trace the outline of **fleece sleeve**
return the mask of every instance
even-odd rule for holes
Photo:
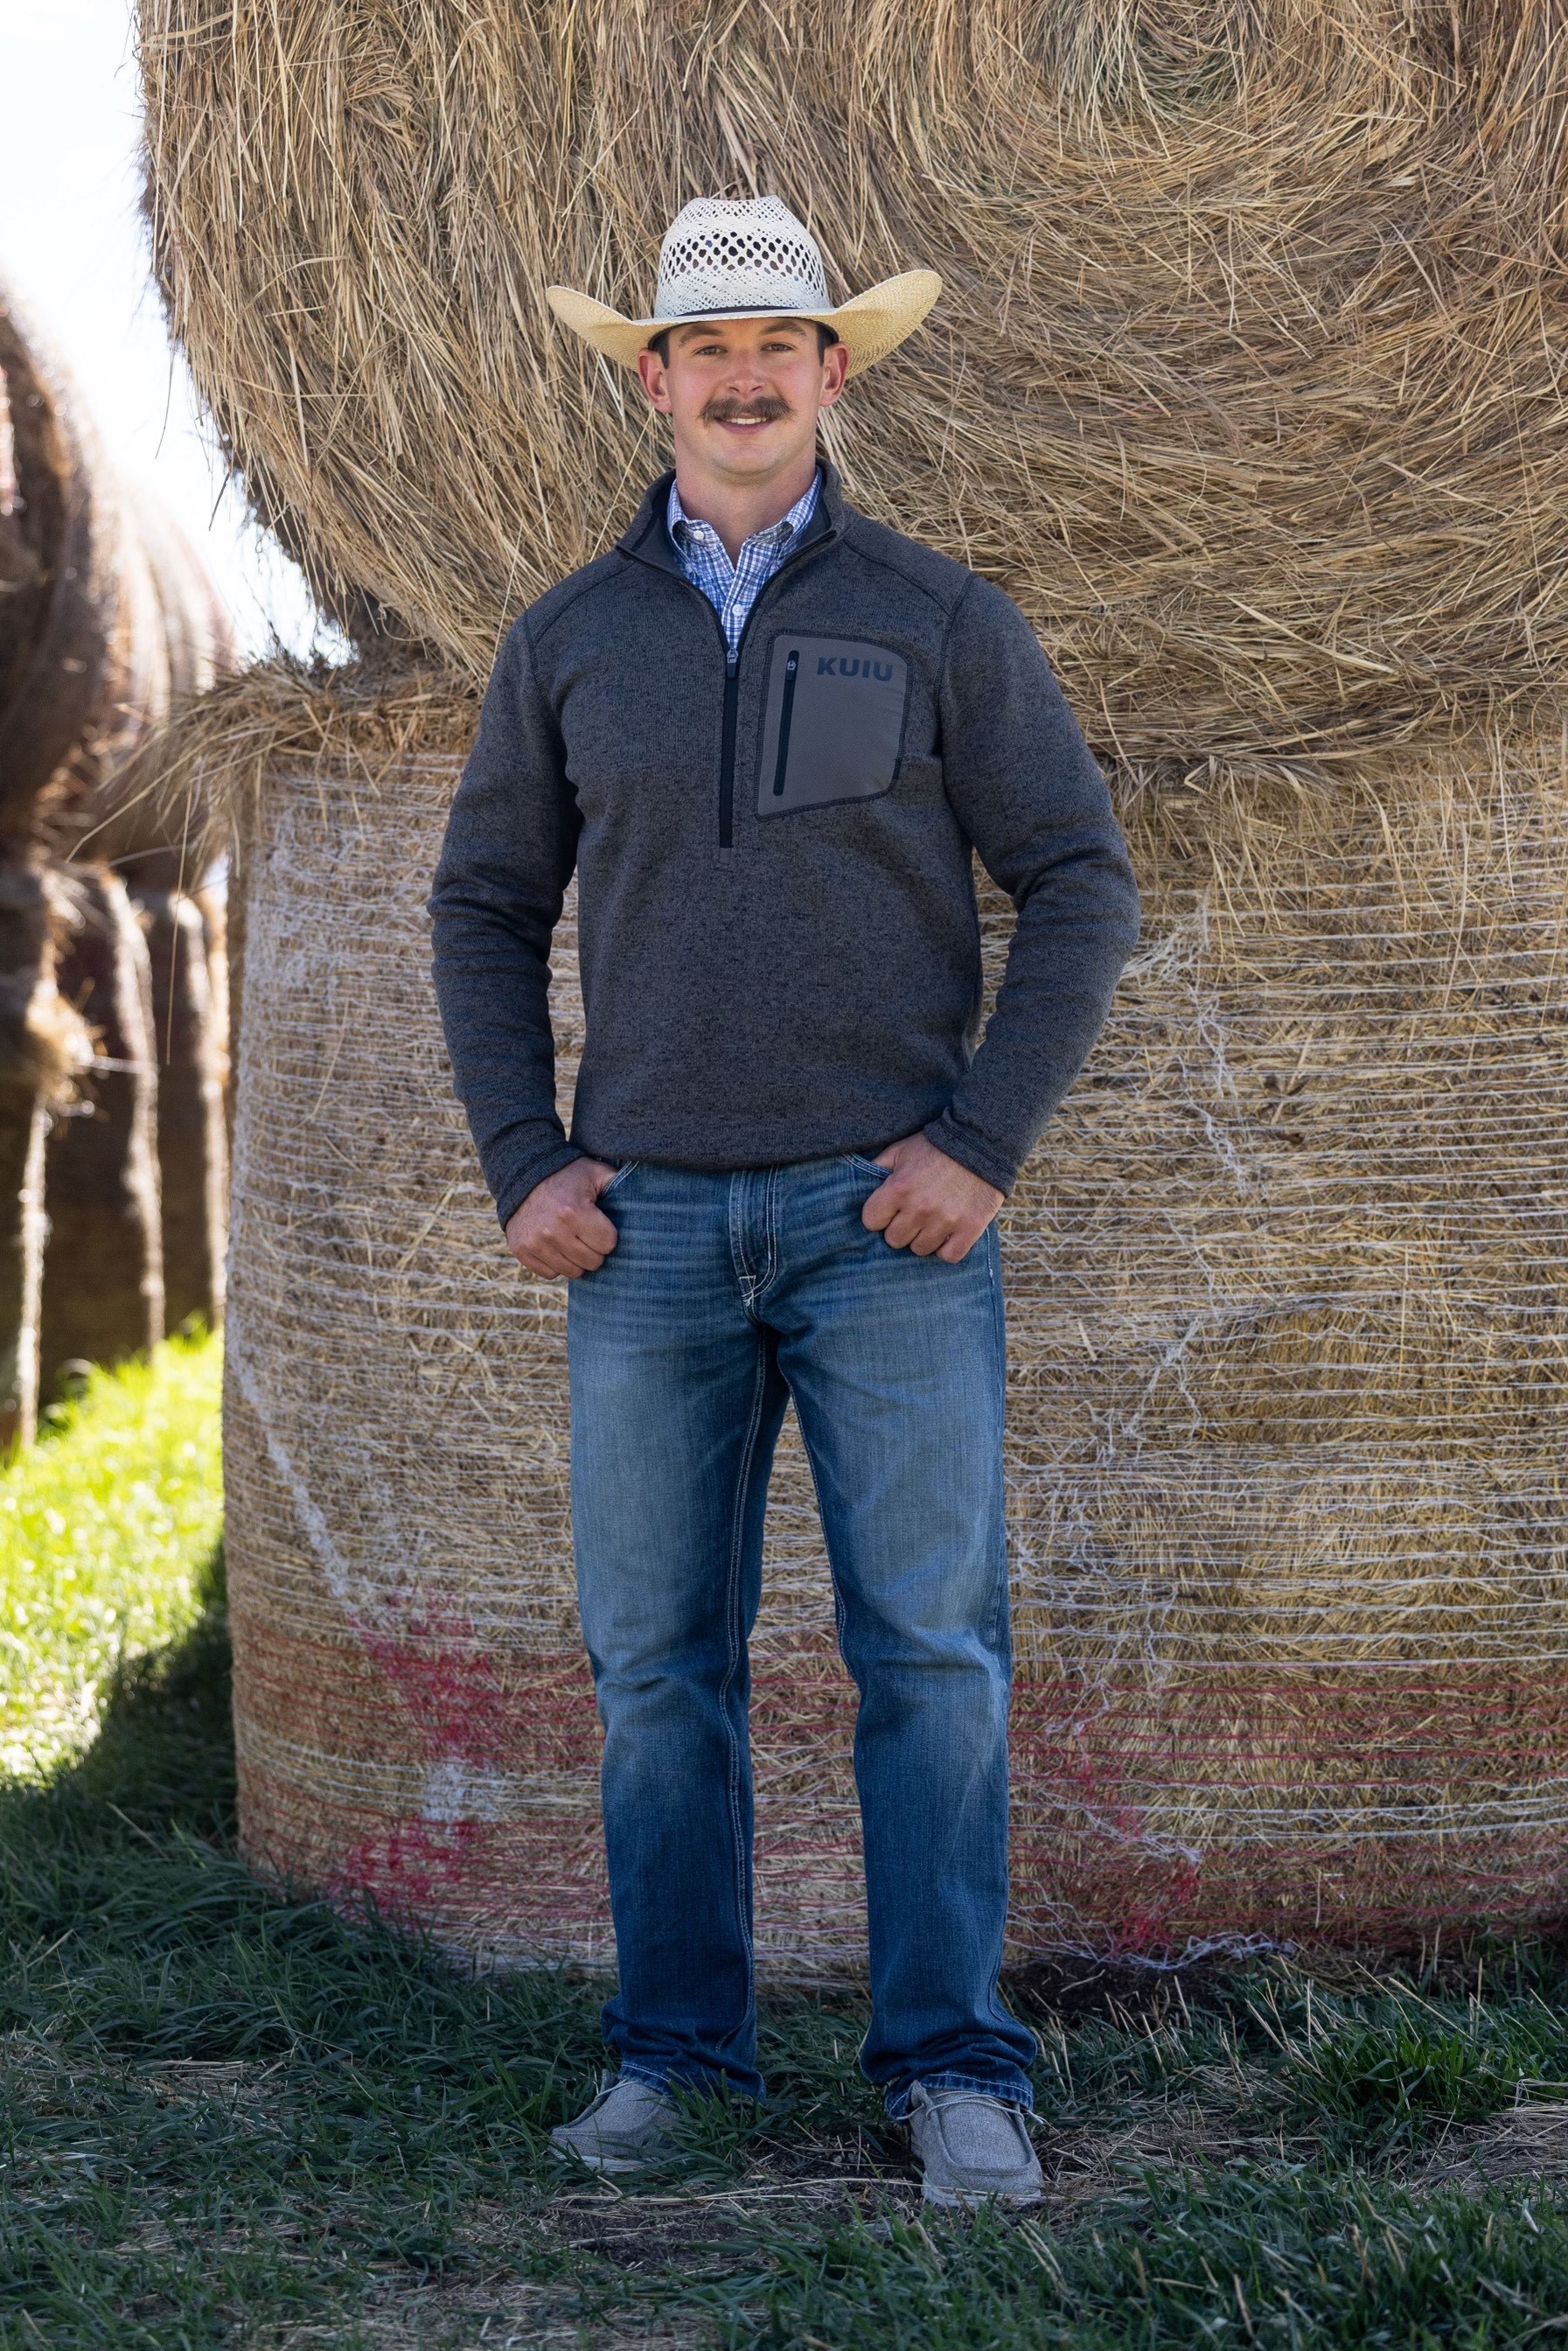
[[[549,946],[575,861],[580,818],[568,780],[559,730],[538,684],[525,620],[511,629],[486,690],[477,737],[453,803],[429,904],[433,926],[434,986],[455,1080],[502,1227],[537,1185],[580,1154],[568,1140],[556,1108],[554,1043],[549,1011]]]
[[[1132,867],[1102,774],[1025,617],[999,590],[977,578],[964,590],[950,629],[943,666],[940,718],[945,781],[950,804],[990,877],[1012,898],[1018,917],[1000,991],[978,1050],[944,1112],[924,1132],[946,1153],[1005,1193],[1086,1059],[1104,1022],[1119,975],[1137,938],[1140,905]]]

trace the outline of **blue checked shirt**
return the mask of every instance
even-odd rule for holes
[[[729,666],[734,666],[742,632],[758,596],[791,550],[815,514],[820,493],[820,468],[808,490],[784,517],[745,541],[737,562],[733,565],[720,538],[711,524],[685,516],[675,482],[672,481],[667,506],[667,526],[688,580],[706,596],[717,612],[726,639]]]

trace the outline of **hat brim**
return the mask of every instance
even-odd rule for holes
[[[632,370],[655,334],[715,317],[739,318],[789,316],[830,325],[849,351],[849,375],[854,375],[886,356],[925,320],[941,291],[941,277],[931,270],[914,270],[885,280],[833,308],[812,310],[758,308],[632,319],[585,294],[565,287],[550,286],[546,298],[560,321],[603,354]]]

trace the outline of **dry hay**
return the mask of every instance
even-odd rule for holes
[[[528,0],[142,0],[150,213],[172,322],[256,509],[306,560],[335,611],[369,590],[475,679],[488,671],[503,618],[608,543],[663,455],[637,390],[553,324],[541,294],[557,278],[642,309],[663,225],[694,193],[776,189],[810,217],[839,290],[927,261],[947,283],[932,327],[852,391],[829,435],[855,503],[978,568],[1013,593],[1039,629],[1097,747],[1135,762],[1291,750],[1322,758],[1505,720],[1522,732],[1568,649],[1568,455],[1559,357],[1568,333],[1561,220],[1565,48],[1559,0],[937,0],[862,10],[850,31],[776,0],[594,0],[556,10]]]
[[[227,1154],[224,1092],[226,1006],[221,981],[214,988],[207,925],[196,900],[184,893],[136,885],[131,898],[146,939],[151,977],[151,1049],[156,1067],[156,1149],[159,1180],[164,1329],[177,1332],[193,1316],[211,1329],[222,1323],[227,1217]]]
[[[156,1132],[157,1073],[152,1038],[152,977],[146,937],[121,879],[106,866],[60,868],[55,879],[69,908],[58,964],[59,990],[92,1033],[94,1051],[80,1077],[78,1099],[53,1118],[45,1154],[44,1200],[47,1214],[39,1324],[39,1393],[47,1397],[68,1364],[111,1362],[148,1349],[162,1337],[164,1311]]]
[[[0,496],[0,833],[12,841],[27,837],[36,798],[85,729],[103,686],[107,640],[115,600],[114,534],[93,494],[103,466],[75,390],[9,292],[0,284],[0,372],[8,416],[5,496]]]
[[[89,1031],[78,1012],[59,993],[57,976],[58,953],[69,927],[69,909],[59,878],[15,841],[0,858],[0,1460],[16,1442],[30,1443],[36,1430],[38,1382],[37,1341],[45,1230],[43,1190],[45,1147],[51,1117],[68,1106],[92,1052]]]
[[[177,887],[200,880],[204,820],[198,804],[177,800],[162,788],[161,747],[170,720],[234,667],[233,640],[227,614],[198,554],[170,517],[147,496],[100,485],[99,502],[114,501],[112,595],[104,611],[103,678],[79,735],[39,798],[34,820],[36,837],[56,858],[107,862],[152,886]]]
[[[1405,1942],[1441,1923],[1519,1924],[1562,1913],[1568,1802],[1568,1363],[1565,1359],[1568,775],[1548,756],[1353,778],[1315,799],[1245,780],[1129,810],[1148,927],[1102,1042],[1007,1211],[1004,1249],[1011,1322],[1009,1483],[1018,1631],[1014,1948],[1160,1953],[1252,1936]],[[246,942],[225,1456],[244,1833],[254,1855],[304,1877],[427,1918],[448,1941],[515,1958],[608,1952],[595,1785],[599,1736],[571,1589],[562,1290],[519,1275],[505,1254],[450,1085],[429,982],[423,899],[474,705],[439,689],[271,675],[224,696],[201,750],[242,812]],[[862,1930],[849,1717],[809,1478],[791,1441],[775,1479],[757,1677],[759,1942],[770,1967],[821,1974],[857,1952]],[[556,955],[555,1011],[568,1083],[581,1029],[569,916]],[[994,974],[1009,914],[988,898],[985,929]]]
[[[130,764],[179,705],[203,694],[234,661],[230,623],[198,556],[153,500],[115,482],[74,383],[15,300],[0,287],[0,838],[33,841],[56,856],[178,861],[183,841]]]
[[[1469,2128],[1447,2136],[1411,2184],[1422,2192],[1454,2188],[1479,2197],[1495,2189],[1538,2183],[1556,2192],[1568,2181],[1568,2104],[1523,2100],[1514,2107]]]

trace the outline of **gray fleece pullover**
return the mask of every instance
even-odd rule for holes
[[[1092,1048],[1137,931],[1137,891],[1103,778],[1027,621],[1004,593],[960,566],[847,507],[831,467],[812,526],[757,600],[732,666],[715,610],[685,577],[665,525],[669,475],[654,485],[621,544],[536,601],[509,632],[487,689],[477,739],[454,801],[434,889],[434,977],[455,1081],[503,1226],[535,1186],[577,1155],[725,1170],[879,1148],[915,1132],[1005,1192]],[[557,1113],[548,994],[549,942],[575,865],[586,1036],[569,1141]],[[980,958],[972,852],[1018,908],[1003,986],[982,1040]]]

